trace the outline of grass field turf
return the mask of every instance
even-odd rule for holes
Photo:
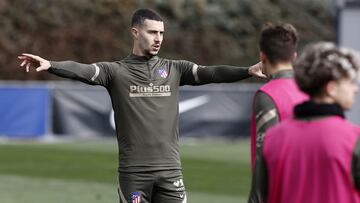
[[[88,141],[52,144],[26,143],[14,143],[0,144],[0,203],[20,203],[25,202],[48,203],[73,203],[117,202],[116,186],[117,168],[117,148],[115,140],[105,141]],[[249,140],[243,140],[232,142],[199,140],[195,142],[186,142],[181,145],[181,154],[185,184],[188,196],[188,203],[198,203],[202,202],[213,203],[241,203],[246,201],[250,185]]]

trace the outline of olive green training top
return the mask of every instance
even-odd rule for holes
[[[200,85],[209,83],[232,82],[250,77],[247,68],[241,68],[229,66],[199,66],[189,61],[164,59],[157,56],[148,57],[131,54],[121,61],[111,62],[102,62],[91,64],[82,64],[70,61],[56,62],[52,61],[49,72],[62,77],[78,80],[93,85],[100,85],[105,87],[110,95],[115,115],[116,130],[119,149],[119,172],[134,172],[164,170],[175,169],[181,169],[179,150],[179,115],[178,110],[179,90],[179,86],[184,85]]]

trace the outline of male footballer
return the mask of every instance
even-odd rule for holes
[[[262,143],[266,130],[283,120],[292,116],[292,110],[295,105],[303,101],[308,98],[304,93],[299,90],[293,78],[294,74],[292,63],[296,56],[296,51],[299,37],[295,27],[287,23],[279,23],[275,24],[269,23],[264,24],[260,34],[259,46],[260,50],[260,60],[262,61],[264,74],[268,76],[269,80],[256,93],[254,97],[253,112],[251,127],[251,160],[253,170],[256,158],[261,155]]]
[[[27,72],[32,66],[38,71],[47,71],[62,77],[78,80],[91,85],[100,85],[105,87],[110,95],[115,115],[115,119],[119,149],[119,185],[118,190],[121,203],[133,202],[150,203],[186,203],[186,196],[179,153],[179,129],[178,125],[179,117],[178,108],[179,86],[186,85],[201,85],[211,83],[228,83],[238,81],[249,77],[253,75],[263,77],[261,64],[257,64],[248,68],[243,68],[223,65],[215,66],[201,66],[185,60],[173,60],[161,58],[157,56],[162,44],[164,33],[164,22],[160,15],[149,9],[139,9],[132,15],[131,32],[134,40],[132,53],[122,60],[113,62],[101,62],[90,64],[83,64],[71,61],[64,61],[58,62],[46,60],[38,56],[27,54],[23,54],[18,58],[22,61],[21,66],[25,67]]]

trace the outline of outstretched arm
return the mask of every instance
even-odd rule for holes
[[[231,66],[226,65],[210,66],[201,66],[197,67],[196,73],[197,79],[196,77],[198,83],[202,84],[213,83],[227,83],[234,82],[248,78],[252,76],[263,77],[265,77],[262,72],[262,65],[263,64],[259,63],[247,68]]]
[[[30,54],[23,54],[18,57],[21,61],[21,65],[19,66],[25,67],[27,72],[29,72],[31,68],[35,68],[37,72],[46,70],[52,73],[61,77],[68,78],[81,81],[88,84],[95,85],[100,85],[107,86],[109,80],[110,74],[108,74],[108,69],[105,67],[99,67],[100,65],[94,64],[88,65],[90,64],[83,64],[71,61],[65,61],[59,62],[49,61],[38,56]]]
[[[212,66],[199,66],[191,62],[183,60],[178,61],[173,61],[178,69],[181,73],[181,80],[180,85],[200,85],[212,83],[228,83],[237,81],[248,78],[252,76],[260,77],[262,78],[266,78],[262,71],[263,67],[261,62],[247,68],[231,66],[224,65]]]

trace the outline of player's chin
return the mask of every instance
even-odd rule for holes
[[[158,54],[159,50],[153,50],[149,51],[149,54],[154,56]]]
[[[351,110],[351,109],[353,105],[353,101],[347,101],[349,102],[340,103],[339,105],[344,111],[348,111]]]

